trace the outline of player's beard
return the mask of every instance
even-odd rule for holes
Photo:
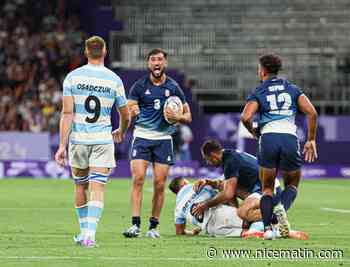
[[[149,70],[151,74],[155,80],[160,80],[162,77],[164,73],[165,69],[160,70],[159,74],[158,75],[154,73],[154,71],[150,69]]]

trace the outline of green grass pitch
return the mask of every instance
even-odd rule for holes
[[[48,266],[86,267],[93,266],[199,266],[345,266],[350,266],[350,180],[326,180],[302,181],[298,198],[289,213],[289,219],[294,229],[306,231],[310,234],[310,241],[285,240],[266,241],[260,240],[243,240],[236,238],[216,239],[204,236],[194,237],[177,237],[174,233],[173,211],[175,196],[167,190],[165,205],[162,213],[160,226],[161,240],[152,240],[142,237],[135,239],[126,239],[120,234],[130,223],[130,208],[129,203],[130,179],[112,180],[107,187],[105,209],[98,229],[97,238],[100,248],[87,249],[74,245],[72,238],[79,230],[73,206],[73,181],[30,179],[9,179],[0,181],[0,267],[36,266],[34,267]],[[291,260],[286,258],[272,259],[249,259],[242,257],[223,260],[222,249],[249,249],[253,251],[264,248],[274,249],[293,249],[306,248],[317,252],[323,249],[339,249],[343,251],[343,258],[334,260],[306,259]],[[151,182],[147,181],[144,188],[144,203],[142,217],[142,232],[146,232],[151,203]],[[217,248],[218,254],[212,259],[208,259],[207,250],[211,247]]]

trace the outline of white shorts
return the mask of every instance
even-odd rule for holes
[[[112,168],[116,166],[114,152],[115,149],[113,144],[93,145],[73,144],[69,144],[69,163],[71,167],[82,169],[85,169],[89,167],[93,167]]]
[[[219,206],[211,208],[204,213],[204,218],[202,226],[202,230],[203,230],[209,235],[219,237],[240,237],[242,230],[242,225],[243,221],[237,214],[237,208],[225,205],[219,205]]]

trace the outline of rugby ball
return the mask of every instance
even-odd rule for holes
[[[174,124],[176,122],[167,118],[166,113],[166,112],[169,108],[172,112],[182,114],[183,112],[183,105],[181,99],[177,96],[171,96],[169,97],[168,97],[164,104],[163,108],[163,112],[165,120],[170,124]]]

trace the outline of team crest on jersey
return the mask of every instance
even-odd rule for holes
[[[167,88],[165,91],[165,96],[168,97],[170,96],[170,92]]]
[[[150,95],[151,93],[149,89],[147,89],[145,93],[145,95]]]

